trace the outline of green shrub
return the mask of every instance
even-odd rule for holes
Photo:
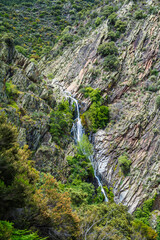
[[[100,76],[101,71],[99,69],[94,68],[90,69],[89,73],[90,71],[91,75],[92,80],[95,80],[98,76],[99,74]]]
[[[157,14],[158,13],[158,9],[156,7],[152,6],[150,6],[149,11],[148,10],[149,14]]]
[[[94,89],[90,87],[85,87],[87,88],[83,88],[79,91],[84,94],[84,97],[90,97],[92,103],[88,111],[86,111],[81,117],[83,126],[87,129],[85,130],[87,130],[95,132],[99,128],[104,128],[107,124],[109,120],[109,110],[107,106],[102,106],[103,100],[101,96],[101,91],[97,88],[98,89]]]
[[[50,132],[54,141],[59,145],[65,146],[68,142],[70,135],[71,128],[73,123],[73,115],[71,109],[70,109],[68,101],[64,101],[64,99],[56,108],[56,109],[51,112],[50,117]]]
[[[113,41],[114,41],[119,37],[119,33],[113,31],[109,31],[108,34],[108,38]]]
[[[143,222],[144,224],[149,225],[149,221],[151,214],[152,207],[154,202],[156,198],[156,194],[153,198],[145,200],[141,208],[137,208],[134,214],[135,218]]]
[[[97,17],[95,21],[95,25],[98,26],[101,24],[102,20],[100,17]]]
[[[151,75],[158,76],[159,72],[157,69],[152,69],[150,73]]]
[[[103,56],[112,55],[116,55],[118,54],[118,50],[114,42],[113,41],[111,42],[104,43],[99,46],[97,50],[98,50],[98,54],[99,53]]]
[[[63,46],[65,46],[70,43],[73,42],[74,38],[73,35],[72,35],[68,33],[64,34],[61,38],[61,40],[63,44]]]
[[[36,91],[37,87],[38,86],[34,83],[32,83],[28,86],[28,90],[30,90],[34,92]]]
[[[78,143],[78,153],[82,155],[85,155],[88,159],[93,153],[93,147],[91,143],[89,142],[88,138],[84,133],[83,135],[79,142]]]
[[[115,23],[115,27],[117,30],[118,31],[122,33],[125,32],[127,24],[127,23],[120,20],[117,20]]]
[[[146,17],[146,13],[145,15],[142,10],[137,10],[134,15],[135,19],[142,19]]]
[[[142,220],[136,219],[132,222],[133,228],[133,230],[139,233],[143,238],[140,238],[141,239],[151,240],[155,239],[159,240],[157,239],[157,235],[156,231],[146,224],[141,221]],[[135,239],[139,239],[139,236],[138,238],[132,238]]]
[[[113,6],[107,6],[103,8],[103,10],[102,14],[104,17],[108,17],[110,15],[114,12],[114,10]]]
[[[159,90],[159,86],[155,85],[157,84],[151,84],[153,85],[149,85],[148,90],[152,92],[157,92]]]
[[[13,227],[13,223],[12,223],[5,221],[0,221],[0,239],[7,240],[11,239],[16,240],[24,239],[27,240],[44,240],[47,238],[43,238],[43,239],[38,236],[37,233],[31,233],[30,231],[24,230],[20,230],[16,229]]]
[[[117,70],[119,65],[119,61],[117,57],[113,55],[107,55],[109,56],[105,57],[103,65],[106,71],[110,71],[108,70],[112,71]]]
[[[108,18],[110,24],[114,25],[117,20],[117,14],[116,13],[112,13]]]
[[[98,89],[94,89],[90,87],[85,87],[87,88],[81,88],[80,92],[83,93],[83,94],[85,98],[90,97],[91,101],[94,102],[101,102],[102,104],[102,100],[101,93],[100,89],[96,88]]]
[[[85,181],[88,179],[93,179],[94,175],[94,171],[92,165],[90,161],[84,154],[79,154],[79,153],[74,156],[75,157],[69,156],[68,155],[67,160],[70,167],[70,174],[68,180],[68,182],[76,185],[78,179],[78,182]]]
[[[158,217],[157,222],[156,231],[158,235],[157,238],[157,240],[160,240],[160,217]]]
[[[106,186],[103,187],[107,195],[107,199],[108,198],[110,202],[114,202],[114,199],[113,188],[109,188]]]
[[[102,129],[106,126],[109,121],[109,108],[106,106],[100,106],[100,104],[95,102],[93,102],[88,111],[85,112],[82,116],[82,122],[85,128],[86,127],[89,131],[96,132],[97,130],[98,129]]]
[[[123,155],[118,158],[118,163],[119,163],[123,173],[125,174],[123,175],[127,175],[128,174],[130,170],[131,160],[129,160],[127,156]]]
[[[54,74],[53,73],[49,73],[47,76],[48,79],[52,80],[54,78]]]
[[[10,99],[14,99],[15,100],[18,96],[19,91],[17,89],[16,85],[12,84],[12,82],[10,81],[8,82],[6,82],[6,92],[8,96]]]
[[[90,16],[91,18],[95,18],[98,17],[98,13],[95,11],[93,11]]]
[[[93,184],[88,182],[93,182],[94,176],[94,170],[90,161],[84,154],[80,154],[80,151],[78,150],[79,154],[78,152],[75,156],[68,156],[67,159],[69,166],[69,175],[67,184],[62,186],[63,191],[65,191],[69,192],[70,196],[71,197],[73,206],[80,207],[83,203],[83,206],[87,206],[87,204],[100,203],[104,202],[104,197],[102,193],[101,192],[101,187],[96,190]]]

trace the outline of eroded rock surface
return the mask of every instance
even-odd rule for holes
[[[94,135],[95,157],[95,165],[104,184],[112,187],[115,195],[115,202],[121,202],[129,207],[129,211],[132,212],[146,199],[153,196],[156,191],[159,187],[160,169],[160,148],[159,150],[160,142],[160,111],[156,104],[156,98],[160,95],[159,87],[160,73],[153,76],[150,71],[155,68],[158,73],[160,70],[160,65],[159,58],[160,54],[159,49],[160,34],[159,29],[159,16],[158,13],[154,15],[149,15],[146,19],[138,20],[130,18],[126,32],[116,43],[119,53],[120,67],[118,71],[112,72],[105,72],[102,66],[103,60],[97,53],[97,48],[99,44],[106,40],[108,31],[107,20],[100,25],[92,35],[80,41],[72,48],[67,49],[64,54],[52,62],[52,60],[42,72],[46,75],[52,72],[56,81],[78,98],[83,101],[82,105],[83,112],[87,109],[90,103],[87,98],[85,102],[78,90],[81,83],[84,86],[90,85],[92,87],[101,89],[104,97],[108,95],[111,120],[109,126],[104,130],[100,130]],[[128,176],[124,176],[118,163],[118,159],[122,154],[127,154],[132,163]],[[132,9],[132,2],[125,4],[118,13],[120,18]],[[91,69],[97,69],[97,64],[99,70],[97,76],[93,78]],[[149,6],[153,2],[148,2]]]

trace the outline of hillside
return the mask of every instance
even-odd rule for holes
[[[160,1],[96,1],[41,0],[29,2],[15,0],[13,1],[1,1],[0,18],[1,23],[0,54],[0,169],[1,176],[0,193],[1,210],[0,219],[0,239],[47,239],[114,240],[151,240],[160,238],[160,204],[159,200],[160,182],[159,140],[160,132],[159,124],[160,120],[160,64],[159,60],[160,52],[160,17]]]

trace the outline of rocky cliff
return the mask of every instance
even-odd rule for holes
[[[27,144],[29,148],[33,151],[33,159],[35,160],[37,169],[43,172],[49,172],[61,180],[65,179],[65,170],[62,174],[62,169],[64,170],[66,166],[65,159],[65,150],[56,145],[52,140],[51,134],[49,132],[49,126],[50,118],[49,114],[53,109],[58,101],[63,98],[64,94],[57,86],[50,86],[44,77],[40,72],[37,66],[15,50],[13,40],[11,37],[5,37],[5,35],[0,44],[0,62],[1,66],[0,71],[1,71],[0,82],[0,113],[4,112],[12,123],[17,126],[19,135],[18,136],[18,141],[21,147]]]
[[[100,45],[109,41],[110,37],[111,20],[106,19],[90,34],[78,41],[70,47],[66,47],[61,56],[54,57],[54,51],[60,43],[56,45],[49,55],[45,56],[37,65],[15,51],[12,41],[5,39],[0,47],[1,70],[0,87],[1,111],[5,111],[9,117],[19,128],[19,142],[21,146],[28,144],[31,150],[35,151],[34,158],[40,170],[46,172],[48,171],[62,180],[64,177],[61,171],[66,165],[65,159],[66,153],[70,148],[70,146],[65,150],[58,147],[51,140],[51,136],[49,132],[49,114],[55,105],[64,95],[64,91],[69,91],[81,102],[81,113],[87,110],[90,105],[90,100],[84,98],[80,89],[89,85],[93,88],[99,88],[104,98],[108,96],[107,100],[110,108],[110,122],[106,128],[99,130],[91,137],[94,145],[94,160],[98,173],[104,184],[113,189],[115,203],[121,202],[128,206],[131,213],[146,199],[153,196],[159,190],[160,174],[159,147],[160,127],[159,129],[160,117],[159,111],[160,105],[158,99],[160,95],[160,81],[159,43],[160,39],[159,24],[159,13],[156,9],[159,3],[155,1],[148,1],[144,4],[140,2],[140,10],[148,13],[142,16],[136,12],[138,7],[133,1],[124,1],[120,6],[117,12],[117,19],[126,23],[126,27],[115,41],[115,44],[118,50],[118,59],[119,63],[117,69],[104,69],[104,57],[97,50]],[[130,173],[124,176],[117,158],[124,155],[131,160]],[[6,86],[6,82],[10,83],[10,93],[13,95],[11,100],[4,90]],[[16,85],[16,92],[12,91],[14,90]],[[53,76],[49,79],[48,75]]]
[[[145,199],[154,195],[156,191],[159,191],[160,167],[159,154],[159,142],[160,130],[159,126],[160,118],[158,100],[160,85],[160,81],[159,43],[160,39],[159,24],[159,13],[152,14],[148,14],[145,18],[136,20],[135,15],[134,3],[126,1],[118,12],[118,18],[127,21],[127,28],[125,32],[115,43],[118,48],[120,65],[118,71],[105,71],[102,64],[104,60],[97,52],[97,49],[100,44],[107,41],[108,37],[108,20],[104,21],[91,35],[78,42],[72,47],[64,51],[63,55],[47,63],[46,67],[42,69],[43,63],[48,59],[43,59],[40,66],[44,74],[52,73],[54,77],[54,81],[59,83],[63,88],[68,90],[80,100],[85,106],[82,111],[88,108],[90,102],[83,98],[79,90],[82,85],[100,89],[105,97],[107,94],[110,108],[110,123],[105,130],[100,130],[94,135],[93,139],[95,150],[94,161],[103,183],[112,188],[115,196],[115,202],[121,202],[129,207],[129,211],[133,212]],[[126,176],[122,173],[118,159],[122,155],[126,155],[131,161],[130,173]],[[148,1],[146,7],[156,6],[157,2]]]

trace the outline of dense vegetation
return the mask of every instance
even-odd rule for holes
[[[106,126],[109,121],[109,109],[107,106],[101,105],[103,104],[103,100],[101,96],[100,91],[99,89],[95,89],[95,90],[90,87],[85,87],[87,88],[81,89],[81,91],[84,95],[84,97],[89,97],[91,101],[92,102],[90,107],[82,116],[82,122],[85,128],[89,130],[89,131],[96,132],[98,128],[102,128],[106,127]]]
[[[59,145],[64,146],[68,142],[70,135],[71,129],[73,122],[74,105],[71,110],[71,107],[70,109],[69,102],[64,100],[60,103],[59,103],[51,113],[50,122],[50,131],[52,135],[54,141]]]
[[[60,191],[57,181],[50,175],[46,175],[40,176],[39,172],[33,168],[33,163],[29,159],[30,152],[28,151],[27,146],[22,149],[17,145],[17,132],[15,127],[8,123],[4,114],[0,118],[0,195],[0,218],[4,221],[9,219],[14,221],[15,227],[23,230],[32,226],[32,229],[39,231],[40,235],[48,236],[50,235],[56,237],[58,233],[62,240],[67,233],[69,240],[72,236],[73,240],[79,234],[78,219],[75,213],[72,212],[70,200],[68,194]],[[22,231],[14,230],[11,224],[9,224],[2,221],[0,226],[3,230],[1,239],[5,239],[6,234],[9,238],[10,234],[14,240],[16,234],[26,235],[27,231]],[[39,239],[34,233],[30,239]],[[21,207],[22,211],[18,211]]]
[[[126,207],[112,203],[110,204],[103,204],[103,196],[99,189],[95,190],[95,186],[90,182],[93,181],[94,175],[93,169],[90,162],[87,157],[81,154],[82,148],[89,148],[92,152],[92,148],[89,143],[83,144],[79,144],[76,155],[67,158],[69,166],[69,175],[67,183],[62,184],[54,179],[51,175],[41,174],[35,170],[32,162],[28,160],[29,154],[27,147],[20,149],[17,143],[17,132],[14,126],[7,122],[6,116],[3,114],[0,118],[0,167],[1,175],[0,180],[1,184],[0,188],[1,204],[0,239],[30,239],[36,240],[41,239],[35,231],[42,237],[49,236],[49,239],[100,239],[130,239],[149,240],[156,239],[157,235],[155,231],[148,226],[148,221],[153,200],[150,200],[145,203],[142,210],[137,210],[135,220],[127,211]],[[32,232],[28,231],[32,228]],[[17,210],[21,208],[20,212]]]
[[[114,204],[114,195],[111,188],[104,187],[110,203],[104,203],[104,197],[94,178],[94,170],[89,158],[93,151],[93,147],[85,134],[74,149],[71,156],[66,156],[66,179],[62,182],[60,178],[55,179],[50,173],[44,173],[42,168],[39,173],[35,168],[34,161],[31,160],[34,154],[26,144],[22,149],[18,143],[18,135],[16,127],[10,123],[6,113],[7,109],[0,109],[4,113],[0,115],[0,240],[38,240],[42,239],[77,240],[90,240],[94,239],[101,240],[149,240],[160,239],[160,220],[158,219],[156,230],[150,227],[150,221],[153,204],[156,198],[146,200],[141,207],[137,209],[133,216],[128,213],[127,208],[121,204]],[[109,1],[93,0],[53,0],[36,0],[32,1],[8,0],[1,0],[0,7],[0,33],[3,38],[6,33],[12,33],[15,43],[16,50],[34,61],[38,60],[47,53],[53,58],[62,53],[65,48],[97,28],[104,20],[108,19],[109,25],[109,32],[97,49],[97,60],[103,71],[118,71],[120,64],[118,46],[118,42],[123,36],[127,28],[128,21],[127,17],[119,19],[117,12],[123,1],[117,1],[117,5]],[[47,126],[51,134],[54,147],[63,154],[71,140],[71,128],[76,115],[74,103],[71,107],[68,101],[63,100],[52,109],[48,116],[50,122]],[[90,105],[87,111],[80,116],[86,132],[93,134],[99,129],[105,129],[109,121],[109,108],[107,104],[107,99],[102,98],[102,92],[97,88],[85,87],[80,90],[84,98],[88,98]],[[20,92],[12,82],[3,80],[6,94],[8,107],[13,107],[22,119],[28,116],[28,122],[35,124],[34,120],[43,117],[44,112],[36,112],[27,116],[24,109],[19,109],[16,102]],[[136,21],[146,18],[146,13],[155,12],[157,9],[137,10],[137,4],[135,0],[130,13]],[[122,155],[117,159],[122,172],[126,177],[130,171],[131,161],[127,155]],[[102,71],[96,68],[90,69],[90,75],[93,81]],[[37,84],[31,83],[26,90],[37,91]],[[156,109],[160,108],[160,96],[156,97]],[[154,68],[150,74],[150,78],[154,79],[157,74]],[[157,91],[160,86],[156,83],[149,91]],[[53,78],[52,74],[47,78]]]
[[[97,25],[96,20],[96,16],[92,15],[92,19],[90,16],[90,13],[94,6],[94,3],[102,3],[98,0],[92,0],[84,1],[76,0],[70,1],[66,0],[48,1],[43,1],[39,0],[27,2],[27,1],[11,0],[13,1],[1,1],[0,6],[0,22],[1,24],[0,28],[0,32],[3,36],[5,32],[9,32],[13,34],[15,39],[16,49],[23,54],[33,59],[37,60],[43,55],[47,52],[49,52],[56,42],[60,39],[60,46],[53,55],[59,54],[66,45],[83,36],[91,24],[91,20],[95,26]],[[84,21],[87,16],[87,23]],[[79,34],[75,34],[76,31]],[[73,29],[72,26],[75,26]]]

